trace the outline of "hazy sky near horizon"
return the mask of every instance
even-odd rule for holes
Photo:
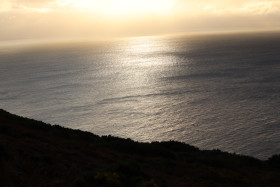
[[[280,0],[174,0],[73,0],[0,0],[0,40],[30,39],[37,38],[100,37],[143,35],[165,34],[177,32],[200,31],[211,31],[252,30],[275,29],[280,28]]]

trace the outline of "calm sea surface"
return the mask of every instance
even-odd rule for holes
[[[32,118],[53,124],[59,124],[67,127],[89,131],[99,135],[112,135],[147,142],[153,141],[174,140],[185,142],[203,149],[215,149],[249,155],[264,159],[274,154],[280,154],[280,33],[271,32],[269,33],[255,33],[203,35],[184,35],[168,37],[146,37],[132,38],[107,42],[82,42],[22,44],[12,45],[1,44],[0,49],[0,108],[19,115]]]

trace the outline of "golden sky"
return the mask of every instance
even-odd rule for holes
[[[280,0],[0,0],[0,41],[7,40],[23,39],[44,38],[101,37],[127,36],[136,35],[150,35],[174,33],[178,32],[211,31],[253,30],[274,29],[280,28]]]

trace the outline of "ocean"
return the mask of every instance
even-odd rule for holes
[[[88,131],[98,135],[111,135],[143,142],[176,140],[196,146],[202,149],[218,149],[233,153],[249,155],[262,159],[266,159],[275,153],[280,155],[280,32],[246,32],[242,33],[187,34],[164,36],[136,37],[104,41],[94,41],[90,40],[57,42],[25,42],[10,44],[4,43],[0,44],[0,108],[16,114],[53,124],[58,124],[66,127]]]

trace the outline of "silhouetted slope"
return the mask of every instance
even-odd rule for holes
[[[90,133],[64,128],[56,125],[52,126],[41,122],[13,115],[0,109],[0,186],[79,186],[280,186],[280,159],[278,154],[267,161],[263,161],[250,157],[231,154],[222,152],[218,150],[208,151],[201,151],[197,148],[182,143],[170,141],[171,142],[138,143],[128,139],[124,139],[108,136],[100,137]]]

